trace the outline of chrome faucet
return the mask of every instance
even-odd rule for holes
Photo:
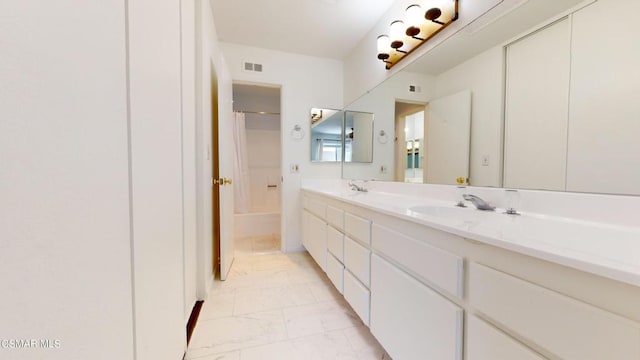
[[[366,182],[366,181],[364,182],[362,186],[358,186],[354,181],[349,181],[348,185],[349,185],[352,190],[360,192],[368,192],[368,191],[365,186]]]
[[[477,209],[482,210],[486,210],[491,211],[495,210],[495,206],[493,206],[484,200],[477,196],[469,194],[464,194],[462,195],[464,199],[471,202]]]

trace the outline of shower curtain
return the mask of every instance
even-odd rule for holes
[[[247,213],[250,209],[249,176],[248,162],[247,145],[245,123],[245,114],[241,112],[234,112],[233,132],[234,140],[234,177],[235,181],[233,182],[234,188],[234,199],[235,213]]]
[[[323,139],[319,138],[317,139],[316,139],[315,158],[315,160],[319,161],[323,161],[323,155],[324,143]]]

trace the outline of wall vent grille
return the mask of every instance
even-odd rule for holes
[[[263,72],[263,64],[244,61],[243,62],[242,67],[243,71],[248,72]]]

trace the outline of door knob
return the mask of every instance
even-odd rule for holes
[[[215,179],[214,177],[213,181],[213,185],[219,185],[221,186],[225,184],[225,179],[223,178]]]
[[[223,182],[223,185],[228,185],[232,184],[232,179],[224,178],[220,180],[224,181]]]

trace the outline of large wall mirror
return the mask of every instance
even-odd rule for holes
[[[312,108],[310,112],[311,122],[311,162],[339,162],[343,161],[349,163],[371,163],[373,159],[373,138],[374,114],[367,112],[345,111],[321,108]]]
[[[311,150],[311,162],[338,162],[342,161],[343,151],[343,111],[331,109],[316,108],[312,108],[310,112],[311,122],[311,134],[310,138]]]
[[[448,184],[454,184],[461,178],[474,186],[483,186],[619,194],[640,194],[640,87],[640,74],[635,67],[640,61],[640,44],[634,37],[640,30],[640,25],[633,17],[640,9],[640,2],[628,0],[566,1],[538,0],[518,3],[518,7],[495,14],[490,11],[346,107],[346,111],[367,111],[375,114],[372,163],[360,164],[343,163],[343,178]],[[597,22],[608,25],[594,27]]]

